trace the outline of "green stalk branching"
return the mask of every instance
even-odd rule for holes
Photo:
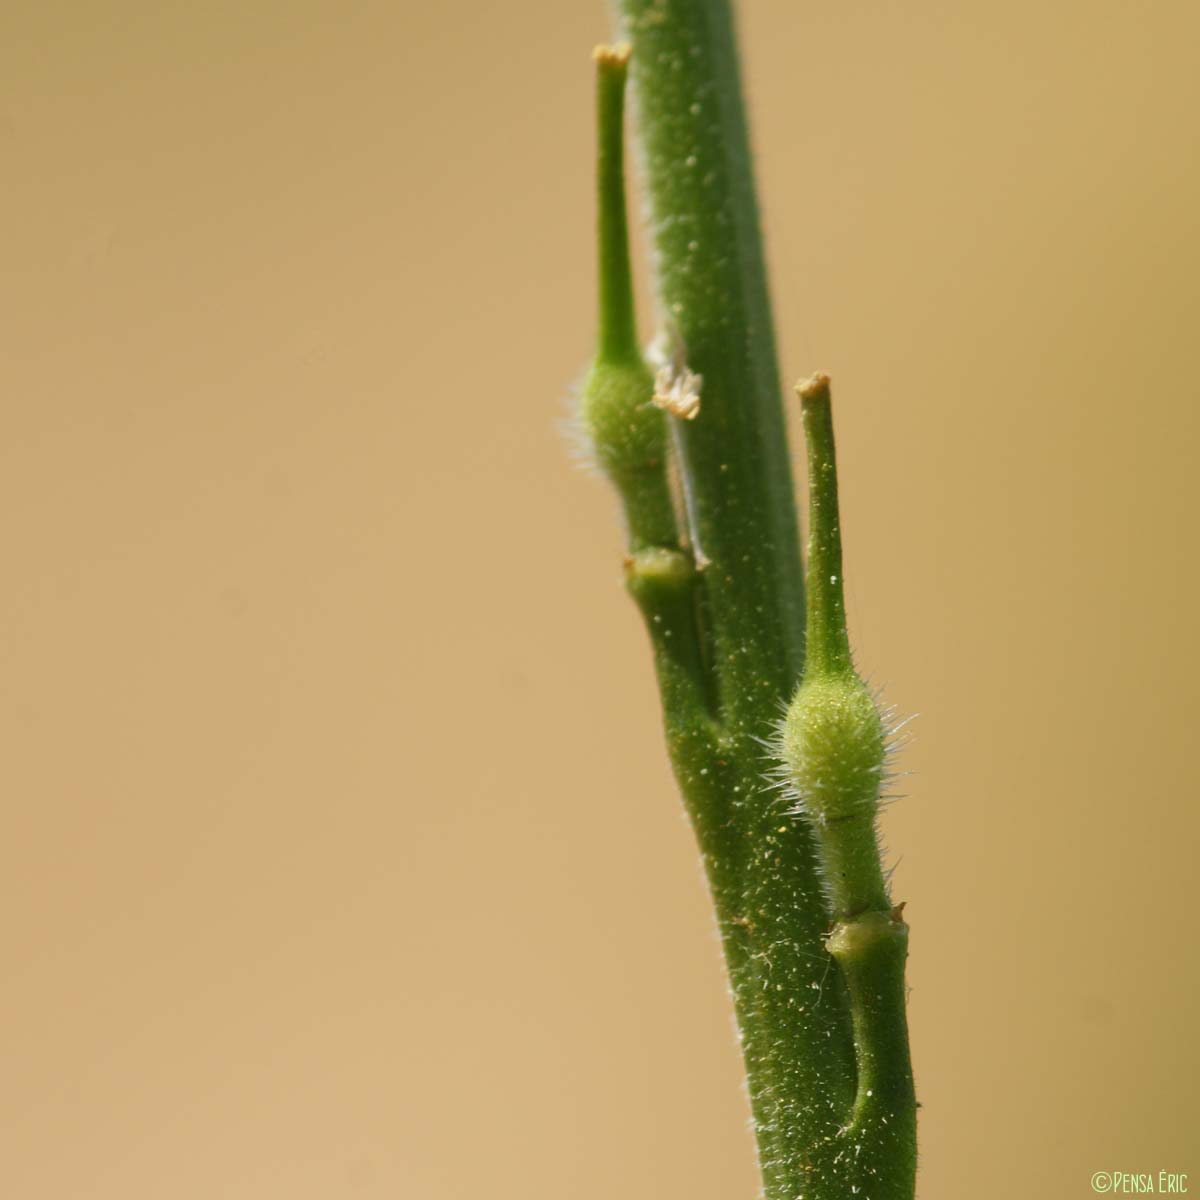
[[[618,0],[627,44],[597,49],[599,329],[596,356],[583,388],[582,418],[598,462],[620,495],[627,530],[626,583],[651,637],[669,753],[705,864],[732,984],[766,1196],[771,1200],[906,1200],[912,1196],[915,1121],[905,1024],[903,975],[907,929],[887,897],[875,830],[886,737],[872,698],[852,670],[842,599],[840,535],[828,385],[822,377],[801,391],[809,447],[811,527],[807,600],[731,20],[727,0]],[[671,347],[655,375],[637,341],[625,204],[623,128],[626,75],[632,71],[657,255],[659,300]],[[773,761],[782,789],[766,779]],[[672,469],[682,480],[683,499],[672,485]]]
[[[857,1080],[854,1107],[839,1139],[855,1149],[845,1161],[853,1193],[881,1200],[904,1200],[912,1196],[915,1171],[916,1107],[908,1045],[904,973],[909,929],[889,899],[876,829],[889,749],[888,732],[872,695],[853,667],[846,622],[837,472],[829,379],[819,374],[798,387],[808,451],[810,536],[808,556],[807,655],[803,680],[788,709],[777,743],[779,774],[793,809],[812,829],[831,915],[836,923],[825,944],[845,977],[853,1027]]]

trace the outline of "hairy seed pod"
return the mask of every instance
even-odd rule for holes
[[[887,733],[873,697],[853,668],[846,626],[836,468],[828,377],[818,374],[798,388],[809,449],[810,534],[808,577],[807,657],[804,676],[778,732],[779,775],[796,812],[810,823],[817,843],[818,859],[833,915],[840,921],[868,910],[885,910],[890,907],[880,861],[876,824],[887,749]]]
[[[817,842],[819,866],[834,915],[839,919],[870,909],[888,906],[875,827],[887,747],[883,722],[868,689],[854,674],[811,678],[802,684],[787,711],[777,743],[786,793],[795,802],[793,811],[809,822]]]
[[[580,418],[596,461],[615,486],[623,501],[632,550],[655,545],[673,547],[679,542],[667,471],[668,437],[664,414],[654,403],[655,379],[638,344],[629,254],[625,194],[623,135],[624,96],[630,48],[626,45],[597,47],[597,227],[599,324],[596,355],[582,389]]]
[[[886,754],[886,737],[879,711],[866,687],[855,675],[811,678],[800,687],[789,708],[781,731],[780,746],[799,810],[818,827],[849,821],[873,822],[877,814],[881,780]]]
[[[581,416],[599,465],[618,487],[632,482],[640,471],[663,469],[667,452],[667,437],[663,413],[652,404],[654,381],[649,369],[640,356],[626,361],[599,360],[592,366],[582,389]]]

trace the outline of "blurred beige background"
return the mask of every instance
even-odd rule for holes
[[[619,581],[620,538],[608,489],[570,466],[556,423],[591,341],[590,48],[608,29],[601,2],[447,6],[294,0],[194,5],[10,0],[0,16],[0,139],[5,167],[2,233],[3,819],[0,844],[0,1193],[22,1200],[160,1200],[752,1197],[756,1183],[737,1059],[706,898],[661,748],[647,651]],[[823,367],[836,375],[853,629],[860,661],[917,722],[908,797],[885,826],[914,931],[911,1014],[922,1101],[923,1200],[1087,1197],[1095,1170],[1199,1172],[1193,875],[1198,837],[1196,584],[1200,9],[1185,0],[825,5],[745,0],[743,34],[785,379]]]

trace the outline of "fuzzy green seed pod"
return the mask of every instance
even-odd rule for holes
[[[854,1169],[868,1187],[852,1186],[850,1191],[883,1197],[912,1195],[911,1182],[915,1161],[915,1099],[907,1044],[904,973],[909,931],[898,908],[892,909],[882,868],[876,826],[889,743],[884,719],[867,687],[853,669],[846,626],[835,451],[828,377],[819,374],[798,387],[808,450],[810,539],[808,561],[807,650],[804,676],[777,734],[778,773],[795,812],[811,829],[834,926],[825,944],[845,978],[855,1039],[857,1082],[854,1104],[841,1134],[855,1148]],[[889,1162],[903,1162],[899,1191],[877,1190]]]
[[[810,535],[808,570],[807,658],[804,677],[778,733],[779,774],[796,813],[808,820],[817,842],[818,856],[833,915],[840,921],[865,911],[889,909],[875,828],[888,745],[884,724],[873,697],[852,666],[845,617],[836,467],[828,377],[819,375],[798,388],[809,453]]]
[[[599,320],[596,357],[582,389],[581,417],[599,465],[623,493],[636,482],[638,472],[662,470],[667,454],[667,437],[663,413],[653,405],[654,378],[638,344],[632,287],[625,195],[623,127],[625,93],[630,46],[598,46],[593,56],[596,63],[598,312]]]
[[[886,755],[886,741],[882,720],[870,693],[856,676],[834,676],[809,679],[800,687],[786,714],[780,745],[801,807],[812,823],[821,826],[853,820],[874,820],[878,807],[881,777]]]
[[[596,48],[597,176],[598,334],[596,356],[582,389],[580,418],[597,463],[617,488],[625,509],[632,550],[654,545],[675,546],[679,542],[667,471],[668,435],[663,412],[654,404],[655,380],[638,343],[631,276],[625,196],[623,129],[625,91],[630,50],[628,44]]]
[[[663,469],[667,453],[667,435],[663,413],[653,405],[654,379],[648,366],[639,355],[625,360],[597,359],[588,374],[582,390],[581,416],[599,465],[619,488],[633,481],[640,471]]]
[[[879,711],[865,685],[852,673],[805,679],[789,707],[780,732],[779,747],[789,796],[795,801],[795,811],[808,820],[816,837],[822,874],[835,915],[840,918],[869,909],[888,907],[875,828],[887,749],[885,733]]]

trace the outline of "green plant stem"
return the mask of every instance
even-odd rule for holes
[[[844,1153],[845,1179],[855,1190],[853,1194],[874,1200],[913,1200],[916,1168],[916,1107],[907,1029],[905,970],[909,930],[898,912],[869,911],[836,926],[827,943],[846,978],[851,1005],[858,1072],[856,1095],[851,1117],[837,1140]]]
[[[908,1044],[904,974],[909,930],[888,897],[876,830],[887,745],[882,721],[872,697],[852,664],[846,618],[836,458],[829,379],[819,374],[799,387],[809,466],[808,653],[804,679],[789,708],[780,739],[781,755],[789,771],[798,811],[813,829],[830,905],[838,921],[826,944],[845,978],[853,1026],[857,1080],[853,1109],[835,1144],[840,1148],[830,1167],[853,1191],[876,1200],[912,1200],[915,1176],[916,1106]]]
[[[686,469],[693,491],[696,538],[710,566],[706,581],[716,655],[721,661],[721,698],[730,726],[759,729],[764,698],[790,695],[803,664],[804,595],[793,487],[776,363],[774,339],[730,13],[726,0],[619,0],[624,33],[635,49],[631,64],[658,269],[657,288],[664,315],[682,338],[689,367],[703,376],[701,418],[680,427]]]
[[[699,573],[705,661],[711,663],[719,733],[716,763],[674,752],[671,758],[701,846],[723,941],[735,1002],[766,1193],[773,1200],[832,1196],[825,1166],[854,1099],[855,1077],[852,1025],[844,981],[824,946],[829,921],[810,831],[791,816],[763,779],[767,764],[764,749],[803,669],[804,590],[791,474],[730,14],[722,0],[620,0],[623,32],[634,47],[631,69],[657,255],[659,295],[665,317],[682,339],[688,367],[703,375],[700,413],[694,421],[676,423],[681,472],[690,495],[689,533],[705,567]],[[664,689],[664,707],[669,744],[687,746],[671,733],[680,724]]]
[[[596,359],[584,388],[582,414],[600,465],[621,494],[628,535],[626,585],[642,614],[652,643],[672,764],[698,840],[714,902],[732,986],[767,1200],[899,1200],[903,1191],[878,1189],[892,1165],[881,1134],[866,1148],[850,1135],[889,1128],[892,1110],[878,1108],[875,1083],[892,1098],[902,1089],[879,1030],[895,1031],[896,987],[903,1017],[903,954],[896,958],[896,937],[855,923],[876,918],[854,901],[829,906],[821,878],[829,847],[764,778],[784,707],[804,673],[805,594],[790,469],[729,8],[725,0],[618,0],[624,30],[630,41],[664,318],[683,346],[667,375],[678,381],[686,368],[703,376],[699,413],[685,421],[657,389],[636,343],[624,200],[621,124],[627,48],[597,50],[599,333]],[[687,502],[682,508],[673,499],[666,465],[673,446]],[[833,913],[842,918],[827,945]]]
[[[664,414],[652,405],[653,381],[637,342],[626,220],[623,136],[624,103],[629,47],[600,47],[596,49],[598,332],[596,357],[583,390],[582,415],[598,459],[621,498],[627,530],[626,587],[642,614],[652,645],[663,708],[669,752],[676,772],[689,778],[689,808],[703,851],[723,861],[720,794],[719,729],[713,714],[712,683],[699,624],[699,576],[691,550],[682,546],[667,468],[667,439]]]

